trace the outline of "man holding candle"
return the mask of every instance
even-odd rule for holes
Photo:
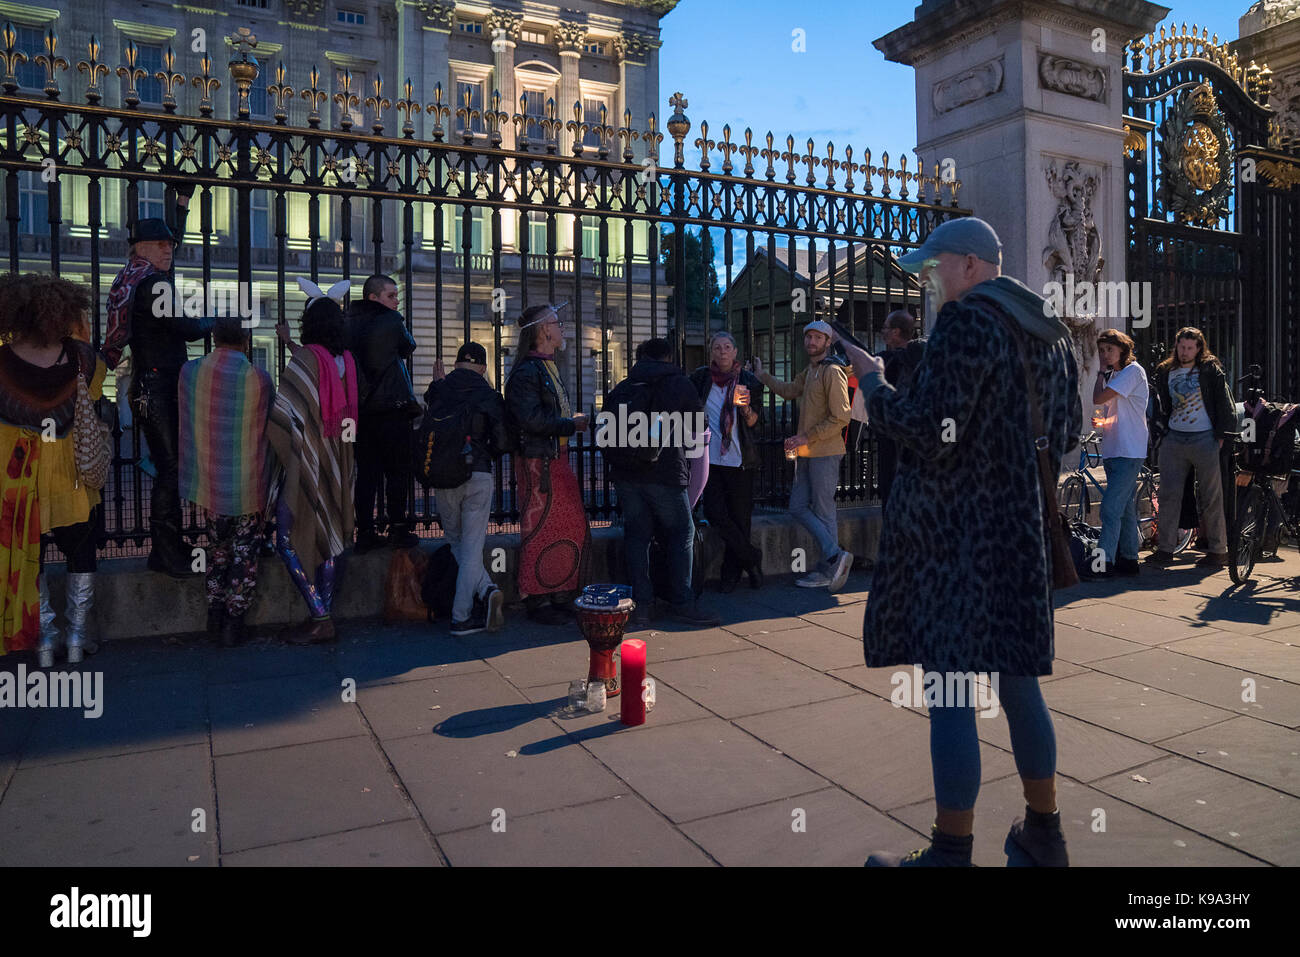
[[[1076,446],[1083,418],[1070,332],[1042,297],[1001,273],[1001,244],[992,228],[980,219],[962,218],[944,223],[898,264],[919,276],[938,311],[924,359],[907,394],[886,383],[883,361],[846,342],[844,347],[858,373],[872,424],[906,448],[881,535],[878,563],[864,618],[864,659],[869,668],[920,664],[924,671],[945,675],[937,700],[927,700],[936,807],[931,846],[908,855],[874,854],[868,866],[971,866],[973,812],[981,781],[972,674],[987,673],[1008,719],[1014,756],[1027,804],[1025,816],[1013,823],[1004,845],[1010,865],[1067,866],[1068,856],[1056,801],[1056,744],[1052,722],[1037,681],[1052,671],[1054,628],[1048,522],[1056,503],[1043,503],[1039,449],[1046,453],[1046,471],[1055,477],[1065,453]]]
[[[844,587],[854,558],[851,553],[839,546],[835,498],[845,446],[843,433],[851,418],[847,371],[841,360],[830,353],[833,331],[828,322],[816,320],[805,325],[804,344],[810,363],[792,382],[782,382],[763,370],[761,359],[753,357],[749,367],[763,384],[785,399],[799,399],[799,433],[785,440],[786,458],[795,460],[795,474],[789,501],[789,512],[809,530],[821,549],[821,564],[795,583],[804,588],[826,587],[832,594]]]

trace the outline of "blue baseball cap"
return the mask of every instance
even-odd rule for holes
[[[996,233],[988,223],[975,217],[965,217],[946,221],[929,234],[923,245],[900,258],[898,262],[905,270],[915,273],[920,271],[924,262],[943,253],[962,255],[973,254],[981,260],[1001,266],[1001,244]]]

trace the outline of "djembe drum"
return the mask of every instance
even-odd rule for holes
[[[613,654],[622,641],[626,624],[636,604],[629,598],[620,598],[615,605],[583,601],[590,596],[585,594],[574,602],[578,623],[583,636],[590,647],[588,682],[599,680],[605,684],[607,698],[620,694],[618,674],[614,664]]]

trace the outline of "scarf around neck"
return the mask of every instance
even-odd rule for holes
[[[337,375],[337,366],[334,355],[320,344],[307,345],[317,360],[319,367],[318,385],[324,434],[328,439],[341,437],[343,420],[350,417],[355,423],[358,416],[358,403],[357,380],[355,365],[351,352],[343,351],[344,371],[342,379]]]
[[[739,381],[741,367],[739,361],[733,361],[732,370],[723,372],[714,361],[710,363],[709,368],[713,384],[724,389],[723,402],[719,417],[720,423],[722,448],[725,453],[730,448],[735,417],[735,388]]]

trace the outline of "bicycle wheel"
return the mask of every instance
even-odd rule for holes
[[[1139,550],[1154,549],[1158,546],[1158,503],[1154,478],[1150,472],[1145,469],[1140,473],[1137,488],[1137,512],[1139,532]]]
[[[1264,525],[1267,519],[1267,505],[1263,493],[1258,487],[1250,486],[1244,490],[1240,500],[1237,504],[1237,515],[1229,536],[1229,573],[1234,584],[1242,584],[1248,581],[1259,553]]]
[[[1084,479],[1081,475],[1073,474],[1066,479],[1059,494],[1059,505],[1069,521],[1086,522],[1090,509],[1089,493]]]

